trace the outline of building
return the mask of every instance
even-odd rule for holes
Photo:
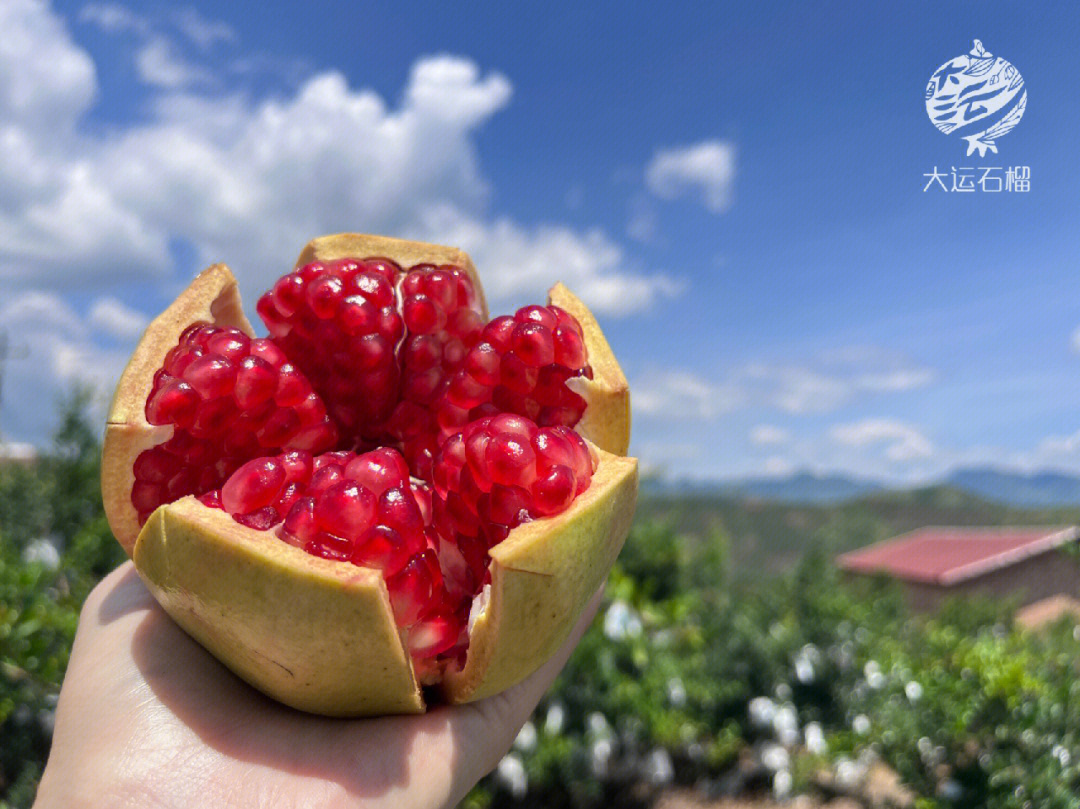
[[[927,527],[839,556],[836,564],[850,575],[873,575],[883,573],[902,581],[912,608],[923,610],[933,609],[948,597],[967,594],[1014,598],[1023,606],[1055,596],[1080,594],[1080,561],[1067,558],[1064,552],[1067,546],[1076,546],[1080,533],[1077,527]]]

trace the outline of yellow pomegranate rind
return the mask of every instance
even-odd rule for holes
[[[469,702],[499,693],[534,672],[562,645],[592,595],[606,578],[625,541],[635,509],[638,486],[637,460],[596,450],[599,462],[589,488],[561,515],[520,525],[490,551],[492,578],[487,608],[473,621],[466,664],[460,672],[448,672],[441,686],[449,702]]]
[[[389,600],[380,571],[315,557],[280,540],[274,533],[246,528],[222,510],[205,507],[192,496],[157,509],[144,527],[135,546],[134,562],[144,582],[167,613],[186,631],[239,676],[272,698],[303,711],[335,716],[422,712],[424,707],[410,661],[394,623]]]
[[[381,572],[315,557],[280,540],[273,531],[259,531],[242,526],[225,513],[189,497],[157,509],[139,534],[134,553],[135,564],[144,582],[169,615],[232,671],[265,694],[301,710],[333,717],[423,712],[424,705],[406,648],[408,634],[397,631]],[[493,551],[491,598],[473,627],[466,667],[443,682],[449,701],[467,702],[501,691],[536,670],[563,642],[592,593],[601,585],[623,544],[634,509],[637,487],[637,461],[596,450],[600,462],[590,486],[562,515],[518,526]]]
[[[568,381],[567,385],[586,400],[587,407],[575,430],[600,448],[615,455],[626,455],[629,447],[631,418],[629,386],[627,380],[597,322],[590,310],[562,284],[558,282],[549,292],[549,305],[556,305],[573,315],[582,326],[589,364],[593,370],[593,379],[575,378]]]
[[[102,490],[104,510],[116,538],[130,557],[139,531],[138,516],[131,502],[131,493],[134,482],[133,465],[139,454],[146,449],[169,439],[174,431],[171,426],[153,426],[145,418],[145,405],[153,386],[153,377],[164,361],[165,354],[178,343],[180,335],[191,323],[202,321],[239,329],[252,336],[252,327],[244,314],[235,278],[225,264],[215,264],[200,273],[167,309],[150,323],[121,376],[107,418],[102,457]]]
[[[424,705],[407,650],[407,638],[396,629],[382,572],[314,557],[281,541],[274,533],[250,529],[189,497],[157,509],[140,532],[130,499],[135,459],[141,451],[171,437],[172,428],[150,426],[143,413],[155,373],[185,328],[196,320],[237,327],[252,335],[231,271],[221,263],[205,270],[147,330],[121,378],[107,424],[102,479],[106,512],[112,528],[150,590],[170,616],[232,671],[269,696],[301,710],[334,717],[423,712]],[[536,671],[564,641],[593,592],[602,584],[628,533],[637,497],[637,461],[625,457],[631,428],[627,381],[591,312],[560,283],[551,289],[549,301],[573,314],[582,325],[594,378],[571,381],[589,405],[577,431],[593,443],[598,465],[589,488],[561,515],[520,525],[491,550],[492,583],[474,608],[468,655],[463,670],[447,672],[441,687],[449,702],[467,702],[497,693]],[[454,248],[359,234],[340,234],[313,239],[302,251],[296,265],[345,257],[385,256],[405,267],[421,262],[461,265],[473,280],[484,315],[488,316],[481,286],[469,256]]]

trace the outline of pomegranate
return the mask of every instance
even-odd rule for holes
[[[622,547],[636,496],[636,461],[626,457],[630,404],[625,379],[589,310],[559,284],[548,302],[488,321],[481,285],[467,256],[453,248],[343,233],[311,241],[292,270],[259,299],[257,310],[270,335],[257,339],[243,314],[235,281],[224,264],[209,268],[149,327],[119,383],[106,431],[101,484],[110,524],[153,594],[175,620],[235,672],[266,693],[297,708],[334,716],[423,711],[422,686],[437,686],[445,699],[457,703],[493,694],[530,674],[557,648]]]

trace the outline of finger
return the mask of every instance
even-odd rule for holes
[[[474,703],[441,709],[450,715],[448,723],[456,744],[460,765],[455,771],[454,788],[454,801],[460,800],[478,780],[492,770],[509,749],[521,728],[563,668],[597,613],[604,590],[602,586],[591,599],[563,645],[544,665],[520,683],[501,693]]]

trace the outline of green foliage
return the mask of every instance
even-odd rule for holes
[[[100,492],[100,444],[86,414],[90,395],[79,390],[61,404],[59,424],[52,451],[31,466],[0,465],[0,739],[0,807],[29,807],[48,752],[54,710],[83,600],[99,579],[121,561],[124,555],[110,533],[102,511]]]
[[[1065,510],[1030,512],[984,503],[952,491],[934,489],[904,494],[882,494],[834,507],[690,499],[646,500],[610,581],[599,618],[501,767],[466,798],[467,809],[501,806],[560,807],[647,806],[657,788],[669,783],[730,788],[771,786],[774,771],[783,772],[796,790],[813,788],[824,774],[839,779],[878,758],[896,769],[923,809],[1080,807],[1080,635],[1068,622],[1037,635],[1013,628],[1010,603],[966,600],[947,604],[933,618],[910,616],[898,590],[885,581],[842,582],[831,563],[832,553],[926,523],[1073,522],[1079,515]],[[53,448],[33,466],[0,465],[0,809],[29,807],[47,755],[52,717],[82,602],[96,582],[125,558],[103,519],[99,491],[99,442],[86,414],[87,394],[77,393],[63,403]]]

